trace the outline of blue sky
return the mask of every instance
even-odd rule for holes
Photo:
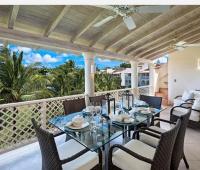
[[[9,47],[11,51],[13,51],[17,52],[22,51],[24,52],[24,56],[23,63],[27,65],[28,65],[35,62],[39,62],[44,66],[49,68],[53,68],[62,64],[66,62],[66,61],[73,60],[76,64],[76,66],[80,67],[84,67],[84,59],[82,55],[78,55],[71,53],[57,53],[53,51],[44,49],[37,49],[39,50],[29,48],[27,47],[18,46],[13,44],[9,44],[8,47]],[[97,57],[95,57],[95,63],[97,67],[102,69],[106,67],[115,67],[120,65],[123,61],[119,61],[115,60],[105,59]]]

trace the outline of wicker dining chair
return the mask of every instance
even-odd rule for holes
[[[39,127],[34,119],[32,119],[32,123],[36,133],[40,147],[42,158],[42,170],[58,170],[67,169],[65,170],[73,169],[77,169],[86,170],[90,169],[95,170],[101,170],[102,166],[102,158],[101,153],[99,150],[99,155],[95,152],[91,152],[91,151],[80,144],[76,141],[72,139],[69,140],[58,146],[57,147],[54,139],[54,135],[50,133]]]
[[[109,166],[111,170],[123,169],[124,170],[170,170],[171,158],[172,153],[174,145],[181,122],[182,121],[178,120],[175,126],[168,131],[164,132],[160,136],[154,133],[142,130],[138,130],[138,131],[134,133],[144,133],[160,139],[157,148],[152,147],[138,140],[133,139],[127,143],[123,146],[123,145],[116,144],[111,147],[109,153]],[[114,152],[112,151],[116,148],[118,148],[118,150]]]
[[[80,99],[68,100],[63,101],[64,111],[65,115],[73,113],[82,111],[86,106],[85,103],[85,99],[83,98]]]
[[[140,100],[144,101],[145,102],[151,107],[158,109],[161,109],[162,99],[162,97],[153,96],[141,95],[140,96]]]
[[[183,159],[187,168],[189,168],[189,165],[186,159],[184,152],[184,142],[185,134],[189,119],[191,112],[191,108],[188,108],[186,113],[179,117],[179,118],[181,121],[181,123],[177,136],[174,146],[173,151],[171,163],[171,170],[178,170],[178,169],[181,159]],[[140,134],[139,139],[140,140],[145,143],[151,146],[156,147],[158,146],[159,139],[157,139],[151,136],[144,134]],[[159,135],[164,132],[166,131],[166,130],[156,126],[151,126],[148,128],[143,128],[143,130],[146,130],[155,133]],[[156,118],[158,119],[154,119],[154,121],[159,121],[171,124],[176,124],[172,121],[170,121],[162,119]]]
[[[99,95],[101,96],[97,96],[89,97],[90,103],[95,106],[101,106],[102,104],[102,100],[105,99],[105,95]]]

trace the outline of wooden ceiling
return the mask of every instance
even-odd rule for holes
[[[200,6],[171,6],[170,10],[163,13],[157,13],[145,14],[133,13],[132,16],[137,26],[134,30],[129,31],[123,22],[122,17],[119,16],[107,23],[99,27],[94,27],[94,24],[106,17],[110,15],[114,15],[113,11],[94,6],[60,6],[56,5],[52,6],[29,6],[23,5],[19,6],[0,6],[0,40],[6,43],[8,42],[12,42],[37,48],[48,48],[56,50],[72,51],[77,53],[86,52],[94,52],[96,55],[125,60],[141,60],[148,61],[159,57],[163,55],[174,51],[172,45],[179,41],[185,41],[189,43],[200,42]]]

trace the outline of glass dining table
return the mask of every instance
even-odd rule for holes
[[[67,123],[71,121],[74,117],[78,115],[82,116],[86,121],[87,119],[87,115],[83,112],[77,112],[67,115],[63,115],[57,116],[51,119],[50,119],[49,123],[63,132],[64,132],[82,145],[92,151],[99,151],[99,149],[102,149],[104,153],[104,168],[102,168],[108,170],[108,153],[110,145],[110,142],[122,135],[129,130],[127,129],[129,128],[123,128],[123,126],[127,126],[131,125],[136,127],[138,125],[147,121],[149,116],[143,115],[145,114],[140,114],[138,113],[134,114],[134,121],[128,124],[122,123],[118,123],[111,120],[113,119],[101,119],[104,120],[97,124],[95,130],[91,129],[90,125],[84,128],[80,129],[74,129],[67,126]],[[94,120],[99,120],[95,117],[94,115]],[[158,111],[153,113],[156,113],[160,110],[156,110]]]

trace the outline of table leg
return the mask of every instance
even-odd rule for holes
[[[104,145],[104,152],[103,150],[104,156],[104,161],[103,170],[108,170],[108,161],[109,153],[110,143],[108,143]]]
[[[147,127],[149,127],[151,123],[150,120],[150,116],[147,116]]]

